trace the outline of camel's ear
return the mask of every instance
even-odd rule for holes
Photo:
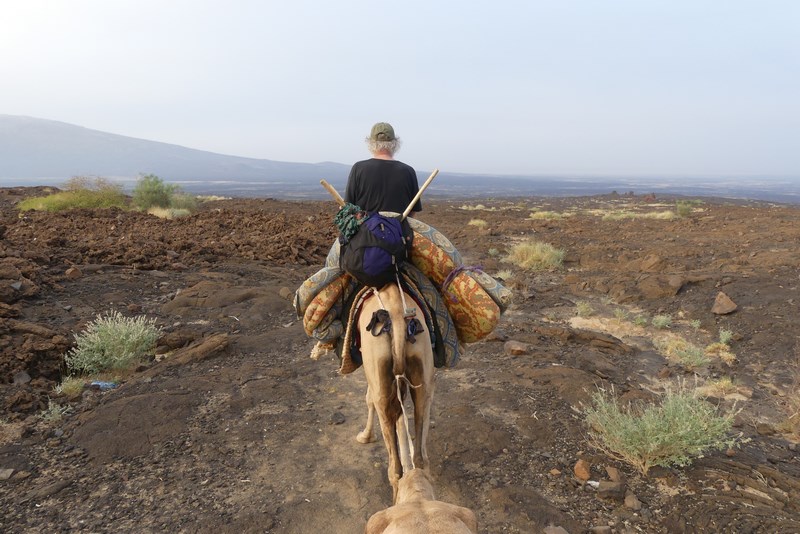
[[[372,515],[368,521],[365,528],[365,534],[382,534],[389,525],[390,521],[385,509]]]

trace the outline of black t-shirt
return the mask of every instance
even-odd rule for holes
[[[396,160],[386,160],[374,158],[355,163],[351,169],[344,197],[345,201],[356,205],[368,212],[388,211],[403,213],[411,202],[419,189],[416,172],[411,166]],[[417,201],[412,211],[422,211],[421,201]]]

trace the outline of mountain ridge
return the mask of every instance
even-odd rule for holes
[[[320,178],[333,176],[344,179],[349,169],[346,165],[332,162],[312,163],[294,163],[221,154],[192,148],[105,132],[63,122],[31,117],[0,114],[0,178],[32,179],[42,177],[66,179],[78,175],[93,175],[132,178],[144,173],[151,173],[177,180],[244,180]]]

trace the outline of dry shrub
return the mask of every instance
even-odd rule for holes
[[[530,213],[529,218],[535,220],[558,220],[572,216],[572,214],[568,213],[561,213],[550,211],[537,211]]]
[[[720,360],[729,365],[730,365],[736,362],[736,356],[727,344],[722,342],[716,342],[709,345],[705,348],[705,353],[711,355],[717,356]]]
[[[502,260],[511,263],[521,268],[531,270],[554,270],[561,267],[566,253],[563,249],[558,249],[549,244],[540,242],[528,242],[515,245],[507,256]]]
[[[475,226],[481,228],[485,228],[488,224],[485,220],[479,219],[471,219],[468,223],[468,225],[473,226]]]
[[[705,390],[712,396],[720,398],[724,397],[729,394],[736,392],[737,388],[730,377],[723,377],[705,384]]]
[[[153,207],[147,210],[147,214],[153,215],[157,217],[170,220],[173,219],[190,215],[192,213],[187,209],[181,209],[167,208]]]

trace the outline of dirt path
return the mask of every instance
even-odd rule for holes
[[[0,401],[3,409],[0,442],[0,520],[2,532],[361,532],[369,515],[391,504],[383,443],[359,444],[354,439],[365,417],[363,372],[339,377],[336,360],[309,360],[310,346],[289,302],[294,289],[320,265],[334,233],[322,231],[334,210],[330,204],[238,199],[213,203],[188,219],[170,222],[124,212],[83,211],[66,215],[28,214],[20,218],[11,206],[30,190],[0,190]],[[603,220],[596,210],[657,211],[667,209],[633,196],[600,198],[544,199],[486,203],[486,211],[459,202],[429,201],[422,219],[449,235],[470,264],[482,264],[489,274],[511,267],[497,260],[512,243],[532,237],[567,249],[565,270],[544,274],[513,272],[507,281],[517,296],[493,338],[471,346],[456,368],[438,371],[430,454],[438,498],[475,510],[483,532],[542,532],[549,524],[573,532],[600,532],[800,532],[800,462],[796,442],[780,432],[796,382],[799,327],[796,323],[800,228],[798,208],[709,202],[679,220],[633,219]],[[694,376],[656,351],[652,340],[663,333],[619,319],[619,308],[631,314],[669,314],[674,320],[669,332],[707,344],[724,328],[735,333],[733,365],[716,360],[698,372],[700,382],[731,376],[737,395],[714,400],[724,409],[742,407],[735,430],[751,440],[729,455],[717,452],[685,469],[655,469],[648,479],[587,447],[580,409],[596,386],[613,386],[628,398],[651,396],[673,378]],[[84,323],[110,309],[156,317],[167,334],[171,356],[138,369],[116,391],[88,391],[71,402],[51,391],[61,375],[60,358]],[[609,481],[608,468],[618,468],[636,502],[605,498],[575,477],[573,468],[580,457],[590,463],[591,481]],[[58,422],[46,422],[36,415],[47,407],[48,397],[72,410]],[[709,310],[721,290],[739,305],[732,315],[715,315]],[[528,220],[531,207],[575,215],[559,219]],[[577,302],[591,305],[592,315],[576,318]],[[506,339],[524,344],[523,355],[505,349]],[[487,228],[467,224],[476,217],[487,221]]]

